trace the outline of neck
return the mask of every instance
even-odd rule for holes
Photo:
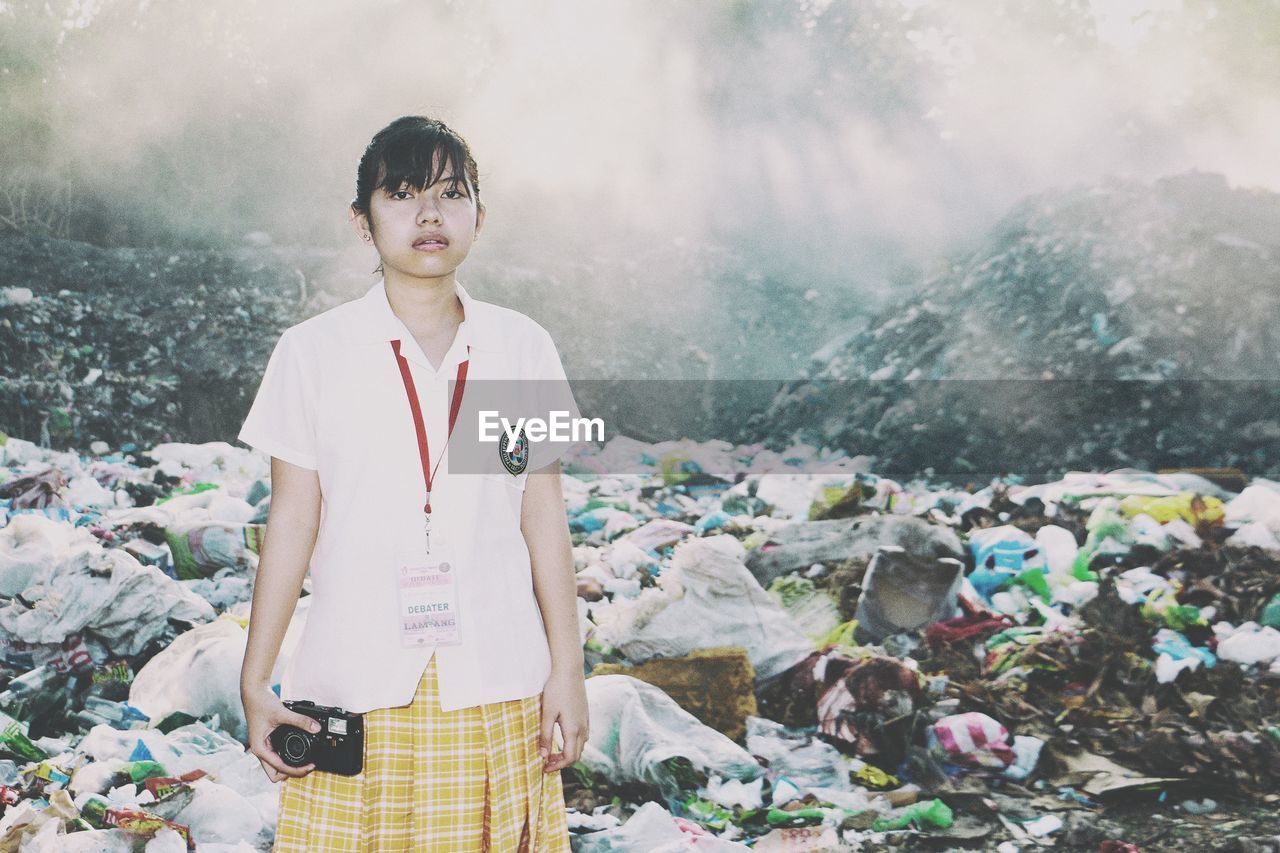
[[[406,279],[393,275],[384,275],[385,287],[388,301],[393,311],[411,331],[432,330],[456,325],[464,319],[464,310],[455,293],[455,275],[451,273],[446,277],[429,279],[415,278]]]

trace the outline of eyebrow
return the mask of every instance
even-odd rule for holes
[[[442,176],[434,183],[453,183],[451,184],[466,186],[465,179],[450,175],[448,176]],[[407,179],[402,179],[401,185],[409,184],[411,182]]]
[[[435,179],[435,183],[463,183],[463,179],[455,177],[451,174],[445,174]],[[408,178],[402,178],[400,183],[409,183]]]

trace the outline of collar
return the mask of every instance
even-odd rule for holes
[[[413,340],[402,320],[392,311],[385,289],[385,278],[381,278],[357,301],[360,311],[359,325],[349,331],[358,343],[379,343],[385,346],[392,339]],[[455,293],[463,308],[464,318],[458,329],[456,340],[470,345],[473,350],[500,351],[504,348],[501,332],[495,325],[495,320],[486,309],[487,303],[473,299],[461,284],[455,281]]]

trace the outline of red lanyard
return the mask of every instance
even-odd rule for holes
[[[397,359],[414,421],[426,490],[426,500],[423,511],[429,518],[431,511],[431,489],[435,471],[440,464],[438,459],[434,468],[430,464],[429,449],[423,416],[408,363],[400,352],[400,340],[392,340],[390,343]],[[458,415],[464,390],[469,361],[470,345],[467,349],[468,359],[458,363],[455,386],[450,407],[446,448]]]

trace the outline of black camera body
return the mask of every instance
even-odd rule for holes
[[[268,737],[272,747],[286,765],[297,767],[314,762],[316,770],[351,776],[361,772],[364,755],[364,730],[362,714],[346,712],[341,708],[318,705],[308,700],[286,700],[282,703],[291,710],[317,720],[321,725],[321,731],[313,733],[288,724],[277,726]]]

